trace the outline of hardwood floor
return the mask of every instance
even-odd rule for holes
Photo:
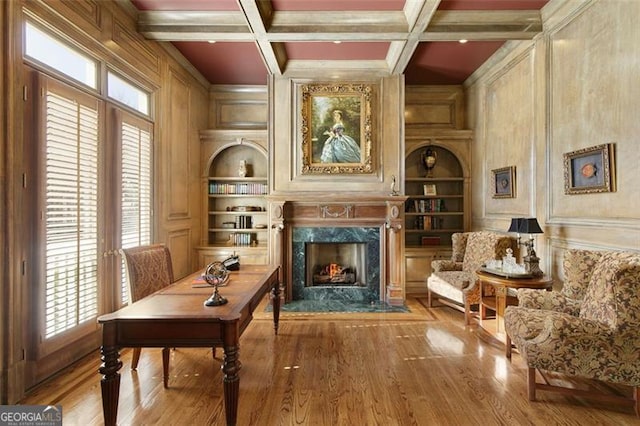
[[[462,313],[443,307],[428,309],[418,299],[409,298],[410,313],[378,314],[318,314],[282,313],[279,336],[274,336],[270,315],[261,306],[241,340],[240,358],[242,362],[238,425],[601,425],[639,425],[631,406],[614,406],[548,392],[539,392],[539,401],[530,403],[527,398],[526,366],[516,352],[511,363],[505,358],[503,345],[486,337],[478,326],[464,326]],[[124,350],[118,421],[123,425],[224,425],[220,361],[211,361],[211,350],[178,348],[171,354],[171,376],[168,389],[163,389],[161,349],[143,349],[138,371],[130,371],[131,349]],[[32,391],[21,404],[62,404],[64,425],[98,425],[103,424],[99,373],[99,355],[97,351]]]

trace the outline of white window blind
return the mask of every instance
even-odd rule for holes
[[[151,189],[151,157],[152,153],[151,134],[149,129],[132,123],[123,122],[121,128],[121,209],[121,248],[128,248],[151,243],[152,194]],[[122,292],[122,303],[128,303],[127,287],[123,269],[123,273],[121,282]]]
[[[45,97],[46,112],[45,127],[46,146],[45,169],[45,228],[46,242],[45,267],[46,271],[45,306],[45,338],[50,338],[89,320],[95,320],[97,313],[98,265],[98,225],[97,221],[98,193],[98,111],[96,105],[85,105],[72,98],[47,90]]]

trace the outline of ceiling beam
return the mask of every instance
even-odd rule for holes
[[[457,40],[461,39],[474,40],[501,40],[530,39],[543,30],[540,11],[448,11],[436,11],[425,32],[421,36],[421,40]]]
[[[273,11],[271,6],[271,2],[258,2],[255,0],[239,0],[239,4],[243,11],[247,22],[256,40],[259,52],[270,74],[281,75],[286,61],[286,55],[283,45],[276,48],[273,46],[267,36],[267,30],[273,15]]]
[[[402,46],[396,44],[396,50],[390,49],[387,58],[389,64],[389,68],[392,74],[400,74],[404,73],[405,69],[418,46],[420,34],[426,29],[437,9],[441,0],[423,0],[414,4],[412,9],[408,9],[405,3],[405,12],[409,18],[414,21],[407,36],[406,41]]]

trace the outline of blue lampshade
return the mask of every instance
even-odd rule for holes
[[[543,232],[536,218],[522,218],[518,228],[518,232],[522,234],[542,234]]]

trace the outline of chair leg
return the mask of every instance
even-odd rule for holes
[[[212,347],[212,357],[215,361],[216,357],[216,347]]]
[[[531,402],[536,400],[536,369],[532,367],[528,367],[528,398]]]
[[[138,347],[133,349],[133,352],[131,364],[131,370],[137,370],[137,367],[139,360],[141,352],[141,348]]]
[[[170,349],[171,348],[163,348],[162,351],[163,373],[163,383],[165,388],[168,388],[169,371]]]
[[[433,301],[432,294],[430,290],[428,290],[428,307],[433,307]]]
[[[465,325],[471,325],[471,306],[468,300],[465,299],[464,306]]]
[[[640,387],[634,387],[633,390],[633,396],[635,403],[635,413],[637,417],[640,417]]]
[[[505,341],[506,347],[506,353],[505,351],[506,358],[510,360],[512,356],[512,344],[510,336],[507,333],[506,338],[506,343]]]

